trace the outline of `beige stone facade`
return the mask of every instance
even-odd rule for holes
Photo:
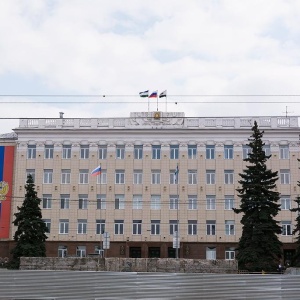
[[[100,223],[105,223],[101,228],[110,235],[110,249],[106,250],[106,255],[116,256],[120,252],[127,256],[175,256],[172,250],[174,233],[177,229],[177,219],[179,224],[180,250],[180,257],[205,258],[234,258],[234,250],[241,234],[240,216],[232,212],[232,207],[238,207],[239,201],[236,190],[239,186],[239,174],[246,165],[243,159],[247,153],[247,140],[251,134],[252,123],[257,120],[260,129],[264,130],[264,141],[272,156],[268,163],[269,167],[279,175],[277,189],[282,195],[282,210],[277,218],[284,223],[284,231],[280,238],[287,250],[294,248],[291,230],[296,215],[288,210],[295,206],[294,199],[299,193],[297,182],[299,178],[298,160],[299,158],[299,126],[297,117],[290,117],[186,118],[183,113],[157,112],[131,113],[130,118],[82,119],[21,119],[19,127],[15,131],[18,136],[15,162],[13,214],[22,202],[27,173],[33,173],[38,196],[43,199],[42,207],[43,219],[48,223],[50,230],[48,241],[55,249],[50,250],[53,255],[70,244],[82,246],[72,253],[67,249],[67,255],[86,254],[99,245],[103,245],[104,236],[100,235]],[[100,165],[102,170],[100,184],[100,176],[90,176],[91,171]],[[179,172],[177,181],[176,170],[178,165]],[[122,242],[125,248],[122,253]],[[114,245],[118,245],[118,249],[114,249]]]

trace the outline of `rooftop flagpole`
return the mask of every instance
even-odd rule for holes
[[[167,111],[167,90],[166,90],[162,92],[161,92],[159,96],[159,98],[165,97],[166,99],[166,113]]]

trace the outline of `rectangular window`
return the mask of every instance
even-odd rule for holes
[[[115,177],[115,183],[118,184],[125,184],[125,171],[123,170],[116,170]]]
[[[70,195],[68,194],[61,194],[60,197],[60,208],[63,209],[69,209],[70,199]]]
[[[53,170],[51,169],[46,169],[44,170],[44,174],[43,183],[46,184],[52,184],[53,180]]]
[[[106,195],[104,194],[97,194],[97,209],[106,209]]]
[[[134,148],[134,159],[143,159],[143,145],[135,145]]]
[[[234,207],[234,196],[232,195],[233,196],[229,195],[225,195],[225,210],[232,210]]]
[[[235,224],[234,220],[225,220],[225,235],[235,235]]]
[[[287,145],[281,145],[279,146],[280,154],[280,159],[289,159],[289,146]]]
[[[188,209],[191,210],[196,210],[197,208],[197,196],[195,195],[189,195],[188,198]]]
[[[116,159],[124,159],[125,157],[125,146],[117,146],[116,149]]]
[[[58,246],[58,257],[66,257],[68,252],[67,251],[67,246]]]
[[[215,184],[215,170],[206,170],[206,184]]]
[[[177,196],[170,196],[169,201],[169,209],[172,210],[177,210],[179,208],[178,205],[178,200]]]
[[[270,145],[264,145],[263,147],[263,151],[264,151],[266,156],[272,155],[271,154],[271,152]]]
[[[36,145],[28,145],[27,152],[27,159],[35,159],[36,157]]]
[[[153,184],[160,184],[161,182],[161,174],[160,170],[152,170],[151,179],[152,179],[151,182]]]
[[[47,159],[53,159],[54,151],[54,146],[52,145],[45,145],[44,158]]]
[[[88,195],[82,194],[80,195],[79,196],[78,209],[87,209],[88,207]]]
[[[195,170],[188,170],[188,184],[197,184],[197,171]]]
[[[160,233],[160,220],[151,220],[151,235],[159,235]]]
[[[234,260],[235,258],[235,248],[230,247],[226,247],[228,248],[225,248],[225,260]]]
[[[142,231],[142,220],[133,220],[132,229],[132,234],[135,235],[141,235]]]
[[[160,195],[151,195],[151,210],[160,210],[161,208],[161,199]]]
[[[171,145],[170,148],[170,159],[178,159],[179,157],[179,145]]]
[[[71,145],[63,145],[62,152],[62,159],[71,159]]]
[[[76,249],[76,256],[79,257],[86,257],[86,246],[77,246]]]
[[[50,233],[51,231],[51,219],[45,219],[43,220],[45,224],[47,229],[47,233]]]
[[[102,235],[105,231],[105,220],[103,219],[97,219],[96,222],[96,234],[100,234],[101,233]]]
[[[216,247],[206,247],[206,259],[209,260],[216,260]]]
[[[71,170],[69,169],[62,169],[61,172],[61,183],[64,184],[70,184],[71,178]]]
[[[224,159],[233,159],[233,145],[224,145]]]
[[[291,208],[291,200],[289,196],[284,196],[282,195],[280,199],[281,203],[281,210],[290,210]]]
[[[43,197],[42,201],[43,207],[43,209],[51,209],[52,207],[52,195],[50,194],[44,194]]]
[[[133,195],[133,209],[142,209],[142,195]]]
[[[243,155],[243,159],[247,159],[249,155],[252,151],[251,147],[250,147],[247,145],[243,145],[242,147]]]
[[[120,235],[124,234],[124,220],[115,220],[114,227],[114,234],[116,235]]]
[[[80,170],[79,171],[79,184],[88,184],[89,182],[89,171],[86,169],[82,169]]]
[[[60,219],[59,222],[59,234],[68,234],[69,232],[69,220],[67,219]]]
[[[98,149],[98,157],[100,160],[104,160],[107,159],[107,146],[99,146]]]
[[[234,182],[234,171],[232,170],[224,170],[224,184],[233,184]]]
[[[196,159],[197,157],[197,145],[188,145],[188,159]]]
[[[31,175],[34,183],[35,181],[35,169],[26,169],[26,177],[25,182],[27,182],[28,176],[29,175]]]
[[[280,172],[280,183],[283,184],[290,184],[290,170],[286,169],[281,169]]]
[[[152,159],[161,159],[161,146],[159,145],[153,145],[152,148]]]
[[[169,233],[170,235],[174,235],[178,230],[178,224],[177,220],[169,220]]]
[[[169,176],[170,182],[170,184],[177,184],[176,179],[177,178],[176,174],[176,170],[170,170]]]
[[[89,145],[81,145],[80,148],[80,159],[89,159]]]
[[[211,195],[207,195],[206,198],[206,209],[209,210],[215,210],[216,208],[216,201],[215,196]]]
[[[215,145],[206,145],[206,159],[215,159]]]
[[[197,235],[197,220],[188,220],[188,235]]]
[[[287,236],[292,235],[292,226],[291,221],[283,221],[281,222],[282,228],[282,235]]]
[[[206,223],[206,234],[209,235],[216,235],[216,221],[214,220],[207,220]]]
[[[136,184],[142,184],[143,182],[143,175],[142,170],[134,170],[133,175],[133,183]]]
[[[125,202],[124,195],[115,195],[115,209],[125,209]]]
[[[86,234],[87,232],[87,220],[85,219],[78,219],[77,228],[77,233],[80,234]]]
[[[101,174],[97,176],[97,184],[107,184],[107,170],[103,169],[101,169]]]

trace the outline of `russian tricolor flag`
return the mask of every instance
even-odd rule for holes
[[[94,169],[91,173],[91,176],[96,176],[101,174],[101,166],[98,166],[98,167]]]

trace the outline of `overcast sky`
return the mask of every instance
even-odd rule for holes
[[[0,86],[1,118],[32,118],[59,117],[59,111],[64,112],[64,118],[83,117],[127,117],[131,111],[148,111],[148,102],[151,111],[180,111],[191,117],[272,115],[285,116],[287,111],[289,116],[298,116],[300,96],[277,96],[282,95],[300,95],[300,0],[65,0],[0,0]],[[167,90],[168,99],[160,99],[158,105],[155,99],[140,98],[138,93],[147,90],[160,92]],[[1,133],[10,132],[19,125],[19,120],[6,120],[0,121]],[[4,95],[101,95],[98,97],[9,97]],[[277,95],[273,97],[235,96],[237,95]],[[204,96],[200,95],[235,95],[231,96]],[[272,102],[254,104],[249,102]],[[27,101],[36,103],[19,103]]]

